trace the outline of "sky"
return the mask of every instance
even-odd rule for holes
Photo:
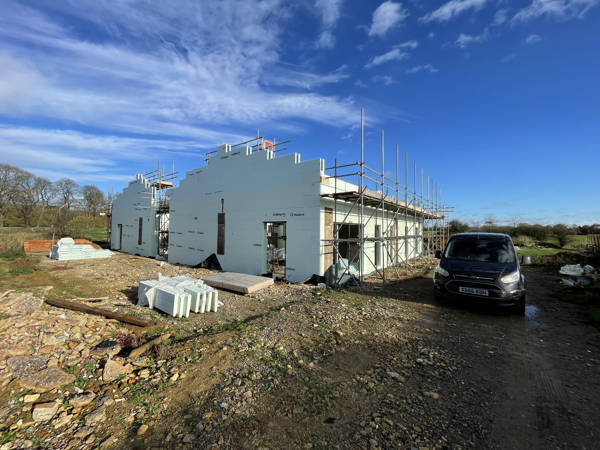
[[[395,146],[439,185],[444,202],[453,207],[452,217],[477,223],[491,216],[498,222],[587,223],[600,221],[600,0],[494,0],[406,1],[294,0],[188,1],[64,0],[57,2],[3,0],[0,4],[0,162],[15,165],[52,180],[67,176],[82,184],[95,184],[107,192],[119,192],[136,173],[146,172],[159,163],[180,173],[205,165],[203,154],[223,143],[237,143],[260,134],[278,141],[292,140],[287,149],[300,153],[303,161],[323,156],[327,165],[360,160],[360,109],[365,108],[365,139],[366,165],[381,169],[380,132],[385,131],[385,173],[394,178]],[[400,181],[405,177],[401,162]]]

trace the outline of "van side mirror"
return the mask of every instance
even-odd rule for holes
[[[441,250],[436,250],[435,253],[435,258],[440,259],[441,259],[442,255],[442,254]]]

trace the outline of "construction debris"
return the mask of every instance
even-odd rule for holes
[[[90,314],[103,316],[110,319],[114,319],[124,323],[128,323],[136,326],[145,327],[152,325],[153,322],[145,319],[94,307],[71,301],[56,299],[46,299],[45,302],[50,305]]]
[[[560,268],[559,273],[562,275],[566,276],[561,279],[561,283],[566,286],[573,287],[588,287],[596,280],[597,276],[595,268],[590,265],[586,265],[583,267],[579,264],[574,265],[565,265]]]
[[[217,312],[219,306],[224,304],[218,300],[218,292],[214,289],[207,285],[201,280],[185,276],[169,277],[164,277],[160,273],[157,280],[149,280],[141,281],[138,288],[138,306],[147,306],[151,309],[158,309],[174,317],[189,317],[190,311],[197,313],[211,312]]]
[[[109,250],[97,249],[88,244],[76,244],[72,238],[67,237],[59,240],[56,244],[52,245],[49,257],[53,259],[62,260],[76,260],[100,258],[106,258],[111,256],[112,252]]]
[[[132,350],[129,356],[130,359],[134,359],[140,356],[148,350],[153,346],[157,345],[167,340],[171,336],[169,332],[163,335]]]

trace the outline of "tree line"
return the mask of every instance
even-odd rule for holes
[[[110,199],[96,186],[92,185],[81,186],[69,178],[63,178],[55,182],[43,177],[37,176],[23,169],[6,164],[0,164],[0,227],[11,226],[40,227],[53,227],[59,232],[67,231],[69,224],[74,225],[73,221],[83,223],[87,221],[89,225],[102,222],[98,220],[99,213],[107,211]]]
[[[573,226],[562,224],[547,225],[523,223],[515,221],[513,225],[500,225],[495,223],[493,219],[487,218],[483,224],[469,224],[456,219],[449,222],[450,234],[470,231],[491,232],[508,234],[515,240],[516,237],[525,242],[524,236],[534,241],[544,241],[550,236],[554,236],[562,249],[570,240],[570,236],[575,235],[600,234],[600,224]]]

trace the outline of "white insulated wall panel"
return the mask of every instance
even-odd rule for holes
[[[111,249],[143,256],[156,257],[158,244],[156,230],[156,205],[154,189],[142,175],[137,175],[135,180],[130,182],[128,186],[119,194],[115,197],[112,207],[111,234]],[[139,221],[142,217],[142,234],[141,245],[139,241]],[[119,242],[121,233],[123,236],[119,247]],[[119,231],[119,223],[122,227],[122,232]]]
[[[213,253],[217,253],[217,214],[221,212],[223,198],[225,218],[225,250],[223,255],[216,254],[224,270],[258,275],[266,272],[266,244],[264,222],[286,221],[287,248],[286,277],[291,282],[303,281],[320,270],[320,177],[323,164],[321,159],[301,163],[297,153],[275,158],[271,152],[259,151],[252,153],[243,148],[231,151],[219,150],[218,154],[210,159],[207,166],[190,172],[177,188],[171,191],[169,262],[190,265],[197,265]]]

